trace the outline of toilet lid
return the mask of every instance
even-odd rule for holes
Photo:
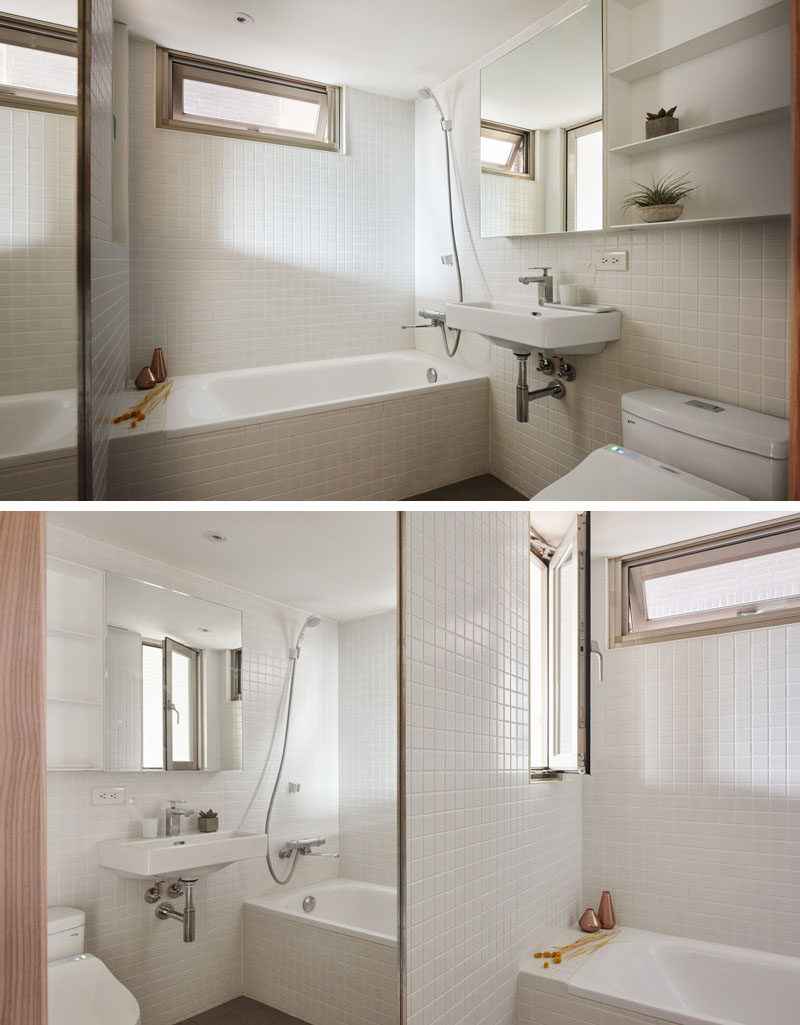
[[[534,501],[549,501],[566,500],[646,501],[749,500],[744,496],[651,458],[617,445],[609,445],[593,452],[569,473],[534,496]]]
[[[103,962],[92,955],[86,954],[59,960],[48,965],[48,1025],[138,1025],[140,1018],[139,1006],[132,993],[116,979]]]

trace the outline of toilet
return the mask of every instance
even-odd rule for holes
[[[138,1004],[132,993],[116,979],[102,961],[90,954],[84,954],[85,912],[69,907],[48,908],[48,1025],[140,1025],[140,1012]]]
[[[622,445],[610,444],[591,453],[577,467],[533,497],[535,501],[587,500],[698,501],[786,500],[787,494],[789,421],[728,404],[661,389],[643,389],[622,395]]]

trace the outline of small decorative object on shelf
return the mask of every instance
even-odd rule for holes
[[[646,139],[654,138],[673,133],[679,131],[679,119],[673,116],[677,107],[675,106],[666,111],[663,107],[655,113],[646,113],[647,120],[645,125]]]
[[[579,926],[582,931],[588,933],[594,933],[600,930],[601,927],[600,922],[593,908],[587,908],[579,919]]]
[[[598,918],[602,929],[609,930],[615,927],[616,921],[610,891],[604,890],[602,894],[598,912]]]
[[[135,379],[135,385],[138,390],[146,390],[154,387],[156,383],[156,379],[150,367],[143,367]]]
[[[167,369],[163,350],[159,347],[154,350],[150,368],[152,372],[156,383],[162,383],[167,377]]]
[[[652,179],[650,185],[645,185],[639,182],[632,182],[641,190],[625,197],[622,203],[623,208],[636,208],[642,220],[649,222],[657,222],[672,221],[680,217],[684,208],[681,202],[698,188],[690,183],[685,176],[667,174],[658,180]]]
[[[200,832],[214,832],[218,830],[219,822],[218,813],[210,809],[207,811],[199,811],[198,826]]]

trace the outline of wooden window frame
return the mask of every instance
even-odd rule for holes
[[[341,87],[305,80],[290,78],[254,68],[229,64],[190,54],[157,47],[156,127],[227,137],[242,138],[270,143],[339,152],[341,130]],[[308,102],[312,98],[320,107],[319,127],[315,134],[284,130],[267,130],[261,125],[183,114],[183,83],[186,78],[232,88],[275,96],[292,98]]]
[[[480,126],[480,138],[489,138],[516,143],[504,168],[498,165],[481,163],[481,172],[519,179],[535,179],[534,139],[535,133],[521,128],[481,119]],[[517,172],[510,169],[520,151],[523,153],[524,172]]]
[[[800,517],[789,517],[615,558],[611,563],[612,611],[610,645],[619,647],[779,625],[800,621],[800,596],[759,601],[647,621],[644,599],[644,583],[649,580],[683,571],[732,562],[800,546]]]
[[[0,18],[0,43],[73,57],[77,60],[77,30],[61,25],[2,14]],[[69,98],[61,94],[0,84],[0,105],[29,110],[77,116],[77,97]]]

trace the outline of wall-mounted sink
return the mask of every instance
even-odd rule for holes
[[[555,308],[550,306],[521,306],[497,303],[465,303],[446,304],[447,327],[481,334],[495,344],[521,354],[536,352],[564,354],[594,354],[602,352],[608,342],[620,339],[622,317],[618,311],[602,312],[587,312]]]
[[[214,872],[233,862],[266,856],[267,838],[262,834],[230,831],[209,834],[201,833],[188,833],[180,836],[118,841],[103,841],[98,844],[99,864],[114,870],[120,877],[150,879],[190,875],[196,877]]]

